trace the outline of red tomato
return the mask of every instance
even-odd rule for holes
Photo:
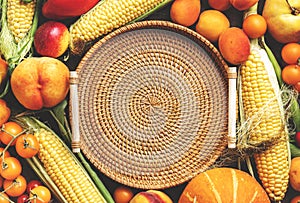
[[[299,203],[300,201],[300,195],[296,196],[289,202],[292,203]]]
[[[20,125],[15,122],[11,121],[3,124],[3,131],[0,131],[0,139],[3,144],[8,145],[14,137],[22,133],[23,129]],[[15,140],[9,145],[13,146],[14,145],[16,140]]]
[[[33,189],[32,189],[30,193],[31,203],[46,203],[50,202],[51,198],[51,194],[49,189],[47,187],[43,186],[38,186]]]
[[[37,180],[32,180],[28,182],[26,191],[29,195],[30,193],[30,191],[36,187],[38,186],[42,186],[43,185],[41,181]]]
[[[300,94],[300,81],[298,82],[294,85],[295,90],[299,92]]]
[[[22,170],[22,166],[19,160],[14,157],[8,157],[4,159],[4,160],[5,161],[1,160],[0,165],[0,175],[5,179],[9,180],[13,180],[19,176],[21,174]]]
[[[26,179],[21,175],[19,175],[16,179],[12,180],[4,180],[3,187],[7,194],[8,195],[11,197],[17,197],[21,195],[26,191],[27,183]]]
[[[113,196],[116,203],[127,203],[131,200],[133,196],[133,192],[129,188],[125,187],[121,186],[123,187],[118,187],[114,192]]]
[[[28,201],[29,195],[27,194],[23,194],[17,198],[17,203],[28,203]]]
[[[0,203],[10,203],[10,202],[9,198],[7,194],[3,192],[0,192]]]
[[[34,156],[38,153],[39,149],[39,143],[36,137],[32,134],[24,134],[20,136],[19,136],[16,141],[15,147],[18,154],[19,155],[24,158],[30,158]]]
[[[291,64],[293,65],[288,65],[283,68],[282,73],[282,78],[285,83],[291,85],[293,85],[299,82],[300,80],[300,67],[299,65]]]
[[[298,132],[296,132],[295,139],[296,144],[299,148],[300,146],[300,131]]]

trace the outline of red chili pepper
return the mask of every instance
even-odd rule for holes
[[[58,20],[70,18],[79,16],[87,12],[99,2],[99,0],[47,0],[44,4],[42,8],[42,12],[45,17],[51,19]]]

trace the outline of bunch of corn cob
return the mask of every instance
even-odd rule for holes
[[[128,23],[139,20],[145,17],[151,13],[172,1],[173,0],[104,0],[99,2],[96,6],[87,13],[81,16],[74,24],[70,26],[70,36],[71,34],[70,50],[75,54],[79,54],[83,52],[84,48],[87,43],[92,41],[107,33]]]
[[[30,130],[37,138],[40,144],[40,149],[37,157],[34,157],[27,160],[31,167],[54,194],[59,201],[63,203],[73,202],[78,203],[95,202],[99,203],[114,202],[109,199],[107,200],[103,195],[101,189],[98,188],[85,169],[74,154],[70,150],[66,144],[49,128],[44,124],[35,118],[26,116],[24,117],[19,117],[18,120],[22,125]]]
[[[281,201],[284,197],[288,187],[290,158],[288,133],[280,89],[273,66],[265,50],[259,46],[258,39],[251,39],[251,53],[245,63],[241,65],[239,75],[238,87],[240,108],[241,126],[246,129],[247,135],[239,139],[241,140],[240,146],[248,145],[257,146],[266,145],[266,149],[261,152],[254,153],[254,159],[256,164],[257,172],[263,186],[271,199],[275,201]],[[257,10],[257,4],[250,9],[248,14],[254,13],[253,9]]]
[[[21,0],[2,0],[1,7],[1,28],[0,39],[0,52],[9,63],[11,70],[27,55],[32,47],[34,35],[38,25],[38,17],[40,8],[42,1],[40,0],[33,0],[29,2],[25,2]]]

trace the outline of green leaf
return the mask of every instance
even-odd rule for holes
[[[66,100],[63,100],[61,103],[56,106],[52,108],[52,110],[58,122],[59,121],[62,125],[66,125],[64,124],[65,122],[65,110],[68,104]]]

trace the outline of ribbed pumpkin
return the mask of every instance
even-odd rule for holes
[[[247,173],[243,171],[236,169],[235,168],[223,168],[217,168],[211,169],[201,173],[193,178],[187,185],[181,195],[178,203],[270,203],[270,201],[267,194],[260,184],[251,176]]]

